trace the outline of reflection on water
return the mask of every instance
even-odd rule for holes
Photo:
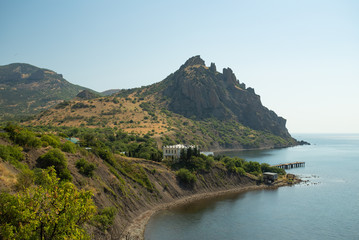
[[[316,239],[322,240],[333,239],[359,239],[359,233],[357,229],[359,225],[359,135],[310,135],[299,137],[316,145],[302,146],[285,149],[257,151],[233,152],[227,155],[242,157],[250,161],[266,162],[270,164],[299,161],[306,161],[306,167],[288,170],[289,172],[299,175],[307,182],[291,187],[285,187],[272,191],[262,190],[238,194],[230,194],[218,197],[198,201],[161,212],[151,219],[145,233],[145,240],[204,239],[208,240],[215,239]]]

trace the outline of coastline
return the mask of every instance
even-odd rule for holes
[[[219,196],[227,194],[241,193],[258,190],[269,189],[276,189],[283,186],[289,186],[293,185],[282,181],[278,181],[275,185],[270,185],[260,184],[262,185],[239,186],[231,189],[223,190],[212,192],[204,193],[200,193],[184,197],[169,203],[164,203],[157,206],[144,212],[140,215],[133,219],[132,221],[126,228],[121,235],[120,240],[144,240],[144,235],[147,223],[153,215],[160,211],[174,207],[190,203],[195,201]]]

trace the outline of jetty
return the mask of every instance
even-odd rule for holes
[[[282,164],[274,165],[271,167],[276,167],[284,169],[289,169],[301,167],[305,167],[305,162],[294,162],[292,163],[286,163]]]

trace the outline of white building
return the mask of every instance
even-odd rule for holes
[[[191,149],[197,148],[198,150],[198,146],[193,145],[189,145],[177,144],[178,145],[173,145],[163,146],[163,160],[175,160],[175,161],[180,159],[181,149],[186,150],[189,148],[193,148]]]

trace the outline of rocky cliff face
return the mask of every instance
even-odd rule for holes
[[[230,119],[235,119],[244,125],[256,130],[267,131],[279,136],[286,138],[290,137],[289,133],[285,126],[286,120],[262,105],[260,98],[252,88],[246,88],[245,84],[239,82],[233,72],[230,68],[225,68],[222,73],[218,72],[213,62],[208,69],[199,55],[191,58],[174,73],[162,82],[167,85],[163,90],[163,95],[169,99],[168,109],[184,116],[201,120],[209,118],[216,118],[221,120]]]

